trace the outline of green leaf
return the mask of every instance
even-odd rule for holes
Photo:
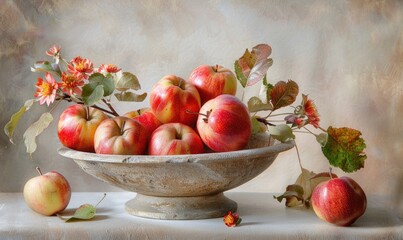
[[[104,94],[104,96],[108,96],[112,94],[115,89],[115,85],[112,78],[110,77],[105,77],[103,74],[99,73],[93,73],[89,78],[89,84],[94,87],[92,88],[95,89],[98,85],[103,86]]]
[[[75,211],[74,215],[66,220],[64,221],[67,222],[75,220],[87,220],[91,219],[95,216],[96,212],[96,208],[93,205],[89,204],[83,204]]]
[[[122,91],[126,91],[130,89],[137,90],[141,89],[141,87],[138,78],[133,74],[129,72],[123,72],[121,77],[117,79],[115,85],[117,90]]]
[[[95,84],[91,83],[87,83],[89,84],[84,85],[82,91],[82,97],[85,105],[90,106],[94,105],[95,104],[103,98],[104,94],[104,89],[102,85]]]
[[[25,145],[28,153],[31,155],[36,150],[37,146],[36,141],[36,137],[42,133],[50,124],[53,120],[53,116],[50,112],[46,112],[41,115],[41,116],[38,121],[37,121],[30,126],[28,127],[23,136]]]
[[[328,134],[326,133],[320,133],[320,134],[316,136],[316,138],[317,142],[322,146],[320,147],[324,147],[327,144]]]
[[[120,101],[128,101],[137,102],[141,102],[146,98],[147,94],[148,93],[144,93],[139,95],[132,92],[124,91],[125,92],[115,93],[115,97]]]
[[[268,130],[271,136],[276,139],[282,142],[286,142],[292,139],[295,139],[295,135],[294,135],[292,130],[291,127],[285,124],[278,124],[280,125],[272,126],[268,126]]]
[[[39,61],[35,63],[33,67],[31,67],[31,71],[34,72],[53,72],[57,74],[59,76],[61,76],[61,72],[59,67],[58,64],[54,63],[50,63],[49,61]]]
[[[281,81],[277,82],[273,88],[270,93],[270,99],[272,103],[273,107],[273,110],[279,109],[279,108],[287,106],[293,103],[298,95],[299,89],[298,84],[291,80],[286,81],[288,82]]]
[[[270,102],[266,103],[263,103],[261,99],[259,97],[253,96],[255,97],[250,98],[247,103],[249,111],[251,112],[255,112],[268,110],[272,110],[273,108],[273,107]]]
[[[33,104],[35,100],[36,99],[29,99],[31,100],[27,100],[24,104],[20,109],[20,110],[13,114],[10,119],[7,123],[4,128],[5,133],[9,138],[10,142],[14,144],[13,139],[13,137],[14,131],[17,125],[26,111],[28,111]]]
[[[256,116],[253,116],[252,118],[251,116],[252,133],[253,134],[262,133],[267,131],[267,125],[259,121],[258,121]]]
[[[345,127],[337,128],[330,127],[327,129],[328,137],[326,145],[322,149],[323,153],[329,161],[332,166],[338,167],[345,172],[353,172],[359,169],[364,167],[364,162],[367,157],[363,150],[365,149],[366,145],[364,140],[361,136],[361,132],[357,130],[350,128]]]
[[[247,78],[244,74],[238,60],[236,60],[234,65],[235,69],[235,73],[238,80],[243,88],[245,88],[247,82]]]

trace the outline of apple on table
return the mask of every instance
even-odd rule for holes
[[[354,223],[358,218],[364,214],[367,206],[367,199],[365,193],[358,183],[349,177],[344,176],[342,177],[332,177],[331,179],[317,185],[312,192],[311,203],[314,211],[319,218],[330,223],[342,226],[348,226]]]
[[[202,141],[199,136],[194,129],[184,124],[178,123],[168,123],[162,125],[155,130],[152,135],[149,144],[149,148],[148,153],[151,155],[168,155],[191,154],[196,154],[204,152],[204,146]]]
[[[71,189],[69,184],[66,178],[61,174],[55,171],[51,171],[47,173],[43,174],[38,167],[37,170],[40,175],[28,180],[24,186],[23,193],[24,199],[27,205],[34,211],[43,215],[50,216],[62,211],[66,208],[69,203],[71,195]]]
[[[212,150],[218,152],[234,151],[244,149],[248,144],[251,134],[251,121],[248,109],[245,104],[240,101],[237,97],[227,94],[222,94],[215,98],[206,102],[201,108],[197,122],[197,130],[203,142]]]
[[[69,107],[63,111],[59,118],[57,129],[59,139],[62,144],[67,147],[80,151],[90,152],[94,152],[94,138],[95,132],[100,123],[104,120],[108,118],[106,114],[102,111],[94,108],[85,106],[81,104],[76,104]]]
[[[201,65],[193,70],[190,75],[188,81],[194,85],[197,89],[200,95],[201,103],[202,105],[206,102],[220,95],[225,94],[235,95],[237,88],[237,81],[234,73],[230,70],[220,65],[211,66],[207,65]]]

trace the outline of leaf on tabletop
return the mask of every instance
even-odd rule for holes
[[[268,126],[268,130],[271,136],[276,139],[282,142],[286,142],[292,139],[295,139],[295,135],[294,135],[292,130],[291,127],[286,124],[278,124],[280,125],[272,126]]]
[[[272,110],[273,108],[273,107],[270,102],[266,103],[263,103],[261,99],[259,97],[253,96],[255,97],[252,97],[248,100],[247,105],[250,113],[251,112],[255,112],[268,110]]]
[[[50,112],[46,112],[41,115],[41,116],[38,121],[34,122],[31,126],[29,126],[23,135],[24,141],[26,147],[27,153],[31,154],[36,151],[37,146],[36,141],[36,137],[42,133],[49,125],[53,120],[53,116]]]
[[[277,196],[273,196],[277,201],[282,202],[282,201],[285,197],[286,201],[286,206],[289,207],[293,207],[301,205],[304,203],[304,199],[303,194],[304,196],[304,190],[302,186],[295,184],[291,184],[293,185],[288,185],[285,192],[281,195],[276,197]]]
[[[288,80],[287,82],[283,81],[280,81],[276,83],[270,93],[270,99],[273,106],[273,110],[279,109],[279,108],[287,106],[291,104],[295,101],[299,91],[299,87],[298,87],[297,83],[292,80]]]
[[[332,166],[338,167],[345,172],[353,172],[359,169],[364,167],[364,162],[367,157],[363,150],[365,149],[366,145],[364,140],[361,136],[361,132],[357,130],[350,128],[344,127],[338,128],[328,127],[327,132],[328,136],[326,145],[322,149],[323,153],[329,161]]]
[[[126,101],[141,102],[146,98],[147,94],[148,93],[144,93],[139,95],[135,93],[126,91],[118,93],[115,93],[115,97],[120,101]]]
[[[9,137],[10,142],[14,144],[13,139],[13,137],[14,131],[17,125],[26,111],[28,111],[33,104],[35,100],[36,99],[29,99],[31,100],[27,100],[21,108],[16,112],[12,115],[9,121],[5,126],[4,129],[5,134]]]
[[[311,196],[313,188],[312,189],[311,179],[317,174],[304,168],[302,168],[302,172],[301,173],[298,177],[295,183],[296,184],[301,186],[304,190],[303,198],[306,200],[307,199]]]
[[[79,207],[74,213],[72,217],[65,219],[58,215],[59,217],[60,218],[66,222],[69,222],[77,220],[89,220],[95,217],[96,211],[97,206],[101,203],[106,196],[106,193],[104,193],[104,195],[98,203],[94,206],[90,204],[84,204]]]
[[[117,78],[115,85],[116,89],[120,91],[126,91],[130,89],[137,90],[141,89],[141,87],[138,78],[133,74],[129,72],[123,72],[121,76],[122,77]]]

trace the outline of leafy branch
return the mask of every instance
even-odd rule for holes
[[[236,61],[234,65],[237,78],[243,88],[244,92],[247,87],[260,83],[263,94],[263,98],[256,96],[251,97],[246,103],[251,114],[252,122],[252,132],[256,133],[268,131],[272,137],[282,142],[285,142],[295,138],[294,133],[307,133],[313,135],[321,148],[324,155],[331,166],[337,167],[346,172],[353,172],[363,168],[366,157],[364,150],[366,146],[360,131],[346,127],[337,128],[333,127],[324,128],[319,125],[320,117],[316,106],[312,100],[305,94],[301,94],[302,102],[296,106],[292,106],[296,100],[299,93],[299,86],[294,80],[280,81],[274,84],[268,82],[267,72],[269,68],[273,64],[273,60],[269,57],[271,53],[271,47],[266,44],[259,44],[250,51],[246,49],[243,55]],[[327,174],[324,178],[322,174],[317,174],[303,168],[297,146],[296,148],[298,159],[301,169],[301,174],[298,178],[295,184],[289,185],[283,195],[274,198],[280,201],[286,197],[286,206],[306,205],[309,206],[309,199],[314,185],[321,181],[325,181]],[[287,107],[293,109],[292,113],[274,113],[281,109]],[[313,127],[321,132],[318,133],[307,128]],[[277,118],[283,116],[282,120]]]

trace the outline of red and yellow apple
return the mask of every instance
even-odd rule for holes
[[[204,149],[203,143],[199,136],[194,129],[186,125],[179,123],[168,123],[162,125],[155,130],[152,135],[149,144],[148,153],[151,155],[171,155],[190,154],[194,154],[203,153]]]
[[[98,127],[96,131],[94,136],[94,140],[95,152],[99,154],[109,154],[132,155],[139,155],[144,154],[147,147],[148,141],[147,130],[142,124],[137,121],[123,116],[121,116],[108,119],[104,120]]]
[[[365,193],[358,183],[348,177],[343,176],[339,178],[332,178],[329,180],[319,184],[313,189],[311,200],[312,206],[314,211],[319,218],[330,223],[342,226],[348,226],[354,223],[358,218],[364,214],[367,205],[367,201]]]
[[[104,112],[100,110],[91,107],[87,107],[80,104],[76,104],[69,107],[60,115],[58,123],[58,136],[61,143],[65,146],[76,150],[88,152],[94,152],[94,135],[97,128],[102,121],[108,118]]]
[[[201,65],[193,70],[190,75],[188,81],[194,85],[197,89],[200,95],[201,103],[202,105],[206,102],[222,94],[226,94],[235,95],[237,88],[237,81],[234,73],[230,70],[219,65],[213,66],[205,65]]]
[[[24,186],[23,193],[24,199],[27,205],[34,211],[43,215],[50,216],[62,211],[66,208],[69,203],[71,195],[71,189],[69,184],[65,177],[59,173],[55,171],[51,171],[42,175],[38,167],[37,169],[40,175],[35,177],[28,180]]]
[[[200,96],[195,86],[181,78],[173,75],[166,75],[154,85],[150,93],[150,102],[151,108],[160,122],[165,123],[182,123],[193,127],[195,124],[197,119],[197,115],[188,112],[198,113],[201,105],[200,100]]]
[[[208,101],[201,107],[197,123],[197,130],[203,142],[212,150],[218,152],[222,152],[240,150],[246,147],[249,141],[251,134],[251,121],[248,109],[237,97],[228,94],[224,94]]]
[[[155,115],[151,109],[152,108],[143,108],[136,111],[131,111],[123,115],[125,116],[133,119],[138,121],[146,128],[148,136],[151,137],[151,135],[155,129],[162,125],[162,124]]]

